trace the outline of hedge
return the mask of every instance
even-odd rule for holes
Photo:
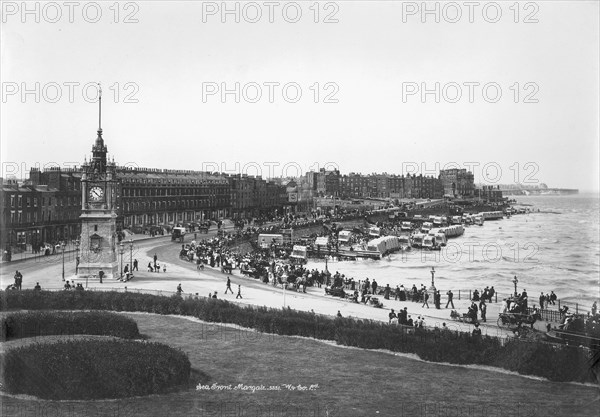
[[[0,341],[6,341],[21,338],[54,335],[70,336],[75,335],[96,335],[113,336],[126,339],[141,338],[137,324],[133,319],[114,313],[102,311],[82,312],[36,311],[10,314],[2,318]]]
[[[33,395],[44,399],[61,400],[79,400],[121,398],[169,392],[178,387],[188,384],[191,365],[185,353],[162,344],[138,341],[116,340],[69,340],[55,343],[35,344],[8,350],[4,355],[3,364],[3,388],[7,393]]]
[[[387,349],[391,351],[416,354],[424,360],[457,364],[477,364],[498,367],[529,375],[544,377],[555,381],[596,382],[600,364],[592,359],[590,351],[572,346],[556,346],[543,343],[514,340],[502,345],[499,339],[485,336],[477,338],[460,332],[414,329],[368,320],[326,317],[300,311],[262,307],[242,306],[219,299],[170,297],[146,294],[94,291],[76,292],[56,292],[25,290],[21,291],[2,291],[0,302],[0,309],[51,309],[58,310],[91,309],[125,311],[140,311],[161,314],[175,314],[192,316],[204,321],[236,324],[262,332],[284,335],[294,335],[334,341],[338,344],[370,349]]]

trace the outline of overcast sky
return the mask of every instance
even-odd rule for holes
[[[342,172],[436,173],[441,166],[471,167],[477,182],[525,183],[593,190],[599,189],[599,2],[593,1],[555,2],[481,2],[471,10],[464,2],[426,4],[440,15],[422,13],[421,2],[320,2],[226,3],[232,14],[223,14],[222,2],[153,2],[105,3],[76,2],[73,10],[61,3],[30,3],[27,13],[20,2],[3,2],[2,18],[2,83],[1,142],[3,176],[28,172],[31,166],[50,164],[80,164],[91,151],[98,123],[98,110],[93,83],[84,95],[84,85],[101,81],[103,91],[102,126],[109,151],[117,163],[147,167],[229,171],[278,176],[336,164]],[[223,87],[232,92],[222,97]]]

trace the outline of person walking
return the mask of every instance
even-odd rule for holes
[[[426,306],[429,310],[428,300],[429,298],[429,294],[427,290],[425,289],[423,292],[423,303],[422,308]]]
[[[132,272],[134,271],[138,271],[138,260],[136,259],[134,259],[133,264]]]
[[[243,298],[241,292],[241,285],[238,285],[238,291],[236,297],[236,299],[241,298]]]
[[[229,291],[233,294],[233,292],[231,286],[231,281],[229,277],[227,277],[226,288],[225,293],[226,295],[228,290]]]
[[[23,277],[21,273],[17,270],[14,277],[15,281],[15,284],[14,284],[17,289],[21,290],[22,286],[22,281]]]
[[[180,282],[177,287],[177,293],[180,294],[183,292],[182,287]]]
[[[447,293],[447,303],[445,308],[448,308],[448,305],[452,304],[452,309],[455,309],[455,307],[453,303],[453,294],[451,290],[450,289]]]
[[[481,299],[483,300],[481,301],[479,307],[481,315],[481,320],[484,322],[486,322],[486,318],[487,306],[485,300]]]
[[[440,309],[441,299],[441,295],[439,290],[436,290],[434,293],[434,304],[436,309]]]

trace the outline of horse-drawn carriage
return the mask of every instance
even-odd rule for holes
[[[586,347],[595,350],[600,350],[600,317],[596,316],[586,316],[582,314],[573,314],[565,317],[563,323],[559,326],[549,330],[546,336],[547,340],[553,342]]]
[[[500,312],[497,322],[498,326],[502,328],[514,329],[519,328],[524,324],[529,325],[532,329],[534,324],[537,320],[541,320],[541,315],[537,312],[530,313],[510,312]]]
[[[468,324],[474,324],[478,323],[478,322],[476,318],[473,314],[467,313],[463,313],[462,315],[455,310],[451,310],[450,316],[453,320]]]
[[[378,308],[383,308],[383,303],[379,301],[379,298],[377,297],[370,297],[366,300],[366,304]]]
[[[333,296],[342,298],[346,298],[345,290],[341,287],[326,287],[325,290],[325,294]]]

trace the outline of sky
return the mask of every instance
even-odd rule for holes
[[[537,185],[599,191],[599,3],[595,1],[479,2],[473,7],[464,2],[339,1],[335,2],[191,2],[187,1],[105,2],[74,2],[72,7],[60,2],[2,2],[1,73],[2,88],[0,142],[3,177],[26,177],[31,167],[68,166],[82,163],[90,154],[98,126],[97,82],[102,86],[102,128],[109,153],[119,165],[256,174],[266,177],[295,175],[321,168],[337,168],[343,173],[356,172],[436,175],[440,168],[466,168],[474,173],[477,183]]]

